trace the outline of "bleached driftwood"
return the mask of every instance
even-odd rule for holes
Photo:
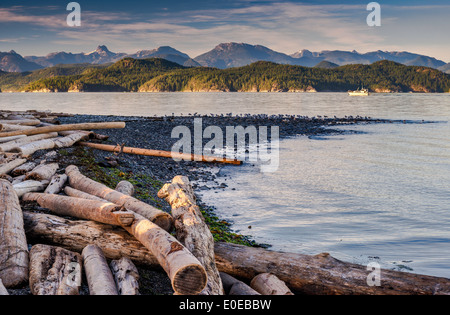
[[[81,286],[82,268],[82,257],[77,253],[53,246],[39,244],[33,246],[30,251],[30,288],[33,295],[79,295],[79,287]]]
[[[25,235],[22,210],[17,196],[12,185],[7,180],[0,180],[0,258],[0,278],[6,288],[9,288],[17,286],[28,280],[28,273],[29,261],[27,241]]]
[[[64,137],[58,138],[54,140],[55,148],[64,148],[73,146],[76,143],[89,137],[89,134],[87,134],[82,132],[78,132]]]
[[[44,192],[44,193],[49,194],[59,194],[61,191],[66,182],[67,182],[68,178],[66,174],[62,174],[60,175],[55,175],[52,177],[48,186]]]
[[[23,212],[26,233],[29,240],[35,243],[42,243],[55,244],[76,252],[81,253],[84,248],[90,244],[94,244],[100,247],[107,258],[113,260],[117,260],[125,256],[130,258],[136,264],[154,268],[161,268],[154,255],[149,252],[141,243],[122,228],[120,227],[103,224],[92,221],[76,220],[70,220],[54,215],[25,211]]]
[[[11,183],[12,183],[13,179],[10,175],[2,174],[4,175],[0,175],[0,179],[3,179],[9,181]]]
[[[52,138],[50,139],[46,139],[22,145],[18,147],[11,149],[11,152],[17,152],[21,154],[25,157],[26,156],[30,156],[34,154],[36,152],[40,150],[47,150],[55,148],[55,141],[53,141],[57,138]]]
[[[0,120],[0,124],[14,124],[28,126],[36,126],[40,124],[41,123],[39,120],[35,119],[19,119],[15,120]]]
[[[115,280],[119,295],[139,295],[139,273],[136,267],[131,260],[127,257],[123,257],[119,260],[113,260],[110,264],[111,270],[113,274]]]
[[[59,167],[60,166],[56,163],[52,163],[48,164],[43,164],[39,165],[26,175],[26,180],[37,180],[39,181],[46,180],[50,181],[57,171]]]
[[[134,220],[135,216],[133,212],[127,210],[123,207],[115,204],[64,196],[50,194],[28,193],[22,197],[22,201],[35,201],[42,207],[48,209],[54,213],[63,216],[68,216],[95,221],[106,224],[122,226],[130,226]]]
[[[27,160],[25,159],[16,159],[7,163],[0,164],[0,175],[8,174],[10,172],[16,168],[27,162]]]
[[[84,263],[85,271],[90,293],[90,295],[118,295],[118,294],[114,279],[110,269],[109,268],[105,257],[102,251],[98,246],[94,245],[87,245],[83,250],[82,254]]]
[[[85,130],[108,129],[123,129],[127,125],[123,122],[106,122],[104,123],[85,123],[77,124],[55,125],[51,126],[39,127],[34,129],[19,131],[6,132],[0,133],[0,137],[6,137],[20,135],[33,135],[54,132],[66,131],[71,130]]]
[[[11,182],[13,186],[22,182],[25,180],[26,175],[22,175],[20,176],[14,177],[12,182]]]
[[[57,122],[59,117],[57,116],[50,116],[46,117],[42,117],[40,118],[41,122],[48,123],[52,123],[52,124]]]
[[[150,252],[154,254],[159,263],[166,272],[171,280],[175,292],[182,294],[197,294],[203,290],[206,285],[207,277],[204,267],[200,263],[189,251],[174,238],[164,230],[159,227],[155,224],[140,215],[136,213],[135,218],[131,226],[123,226],[127,231],[138,239]]]
[[[163,269],[165,270],[171,281],[174,291],[179,294],[188,295],[195,295],[200,293],[206,287],[207,277],[206,271],[197,258],[194,257],[191,252],[182,245],[172,236],[167,232],[149,220],[136,213],[134,223],[129,227],[124,227],[127,231],[135,237],[152,253],[153,253]]]
[[[36,192],[40,192],[44,191],[47,187],[49,183],[49,181],[45,180],[41,181],[29,180],[25,180],[13,185],[13,187],[18,197],[20,198],[27,193]]]
[[[33,170],[37,165],[35,162],[28,162],[24,164],[23,164],[11,171],[11,175],[14,177],[24,175]]]
[[[58,132],[59,135],[64,137],[75,134],[82,133],[86,135],[88,137],[90,137],[95,133],[91,131],[81,130],[70,130],[68,131],[62,131]]]
[[[37,118],[34,115],[25,113],[13,113],[15,114],[11,114],[4,116],[6,119],[7,120],[25,120],[29,119],[33,120]]]
[[[115,189],[117,191],[124,194],[129,196],[133,196],[134,195],[135,189],[133,185],[128,181],[122,181],[118,183]]]
[[[58,135],[55,131],[54,133],[40,134],[28,137],[24,137],[19,139],[7,142],[0,144],[0,151],[5,152],[9,152],[15,148],[34,142],[45,139],[54,138],[58,136]],[[3,138],[0,138],[0,142],[1,140]]]
[[[107,200],[94,196],[84,192],[80,191],[69,186],[66,186],[64,192],[65,190],[65,194],[68,196],[85,199],[89,200],[93,200],[105,202],[109,202]]]
[[[27,130],[35,128],[36,127],[31,126],[27,126],[15,124],[0,124],[0,131],[4,132],[7,131],[25,130]]]
[[[10,162],[13,160],[22,157],[18,155],[20,154],[15,154],[15,157],[13,154],[15,153],[10,153],[0,152],[0,165],[3,164]]]
[[[205,268],[208,276],[208,282],[206,287],[202,294],[207,295],[223,295],[224,293],[221,279],[215,263],[214,250],[214,239],[196,202],[196,198],[193,190],[188,178],[183,176],[176,176],[170,184],[165,184],[158,194],[158,197],[166,200],[172,206],[172,215],[174,219],[177,239],[200,261]]]
[[[220,274],[225,292],[228,295],[261,295],[260,293],[256,291],[248,285],[245,283],[233,277],[232,276],[222,272],[220,272]]]
[[[173,218],[168,214],[147,204],[136,199],[109,188],[102,184],[92,180],[81,174],[78,167],[71,165],[66,168],[66,173],[69,178],[69,185],[74,188],[122,206],[148,219],[162,228],[167,231],[171,230],[173,225]]]
[[[12,141],[13,141],[23,138],[27,137],[24,135],[18,135],[20,136],[16,136],[0,138],[0,144]]]
[[[258,292],[263,295],[294,295],[284,282],[274,275],[269,273],[263,273],[253,278],[250,284],[251,287]]]
[[[207,276],[204,268],[196,258],[182,245],[172,236],[156,225],[138,214],[135,214],[135,219],[130,226],[122,226],[126,230],[142,243],[155,257],[159,264],[166,272],[171,280],[175,292],[182,294],[198,294],[206,287]],[[24,196],[24,200],[36,200],[35,196],[31,195],[29,196]],[[42,203],[41,206],[48,208],[48,206]],[[90,200],[83,200],[86,203]],[[91,202],[98,203],[95,200]]]

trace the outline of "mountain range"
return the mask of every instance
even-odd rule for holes
[[[450,64],[432,57],[408,52],[391,52],[378,50],[373,52],[361,53],[354,51],[327,50],[319,52],[312,52],[308,50],[302,50],[289,55],[275,51],[264,46],[241,43],[221,43],[210,51],[193,58],[186,54],[168,46],[164,46],[151,50],[142,50],[132,54],[111,52],[105,45],[98,46],[96,50],[89,53],[82,53],[60,52],[51,53],[46,56],[22,56],[14,51],[6,52],[0,52],[0,70],[7,72],[27,72],[63,64],[92,64],[97,65],[113,63],[127,57],[136,59],[161,58],[188,67],[211,67],[221,69],[246,66],[258,61],[267,61],[279,64],[296,65],[310,67],[331,67],[352,64],[371,64],[378,61],[387,60],[411,66],[424,66],[450,73]]]

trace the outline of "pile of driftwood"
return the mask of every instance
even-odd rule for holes
[[[123,123],[63,125],[49,125],[35,124],[38,119],[10,113],[5,119],[10,129],[0,132],[0,139],[18,136],[17,132],[26,136],[0,143],[0,175],[5,179],[0,179],[0,294],[8,294],[7,288],[14,288],[28,283],[32,293],[36,295],[79,295],[83,272],[91,295],[139,295],[139,273],[136,265],[165,270],[175,294],[232,295],[290,295],[294,293],[311,294],[450,294],[450,279],[418,275],[388,270],[381,270],[379,286],[369,286],[367,280],[371,272],[367,267],[338,261],[326,253],[315,256],[276,252],[227,243],[216,244],[196,202],[195,194],[187,177],[178,176],[160,190],[158,196],[171,204],[171,214],[163,212],[133,197],[134,186],[124,180],[112,189],[87,177],[74,165],[62,169],[52,161],[53,150],[46,154],[40,165],[28,158],[34,150],[51,149],[72,145],[91,134],[91,129],[112,128],[123,128]],[[25,120],[33,121],[33,127],[20,129]],[[23,204],[36,210],[45,209],[49,211],[22,211]],[[47,138],[32,138],[48,134]]]

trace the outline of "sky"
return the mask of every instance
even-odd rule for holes
[[[450,41],[448,37],[450,26],[450,0],[435,0],[423,1],[409,0],[378,1],[381,7],[381,26],[369,27],[366,20],[371,11],[366,11],[370,0],[359,1],[355,0],[334,1],[328,0],[305,1],[282,0],[230,0],[226,1],[184,0],[147,1],[125,0],[77,0],[81,7],[81,27],[68,27],[66,20],[70,11],[65,10],[70,0],[0,0],[0,51],[14,50],[24,56],[42,56],[52,52],[63,51],[77,53],[94,51],[98,45],[106,45],[112,52],[134,53],[140,50],[156,48],[160,46],[171,46],[194,57],[210,50],[220,43],[235,42],[262,45],[277,51],[289,54],[305,49],[313,51],[332,50],[355,50],[362,53],[375,50],[392,51],[407,51],[428,55],[450,63]]]

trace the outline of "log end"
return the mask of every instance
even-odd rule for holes
[[[173,218],[170,214],[163,212],[159,214],[152,220],[152,222],[160,227],[165,230],[169,232],[172,230],[174,225],[174,220]]]
[[[112,212],[112,214],[120,225],[125,227],[129,226],[134,222],[135,218],[135,216],[133,212],[131,211],[122,210],[118,211]]]
[[[174,290],[177,294],[186,295],[198,295],[206,287],[207,281],[207,275],[205,269],[200,265],[188,265],[178,270],[174,277],[172,281],[172,286]]]

